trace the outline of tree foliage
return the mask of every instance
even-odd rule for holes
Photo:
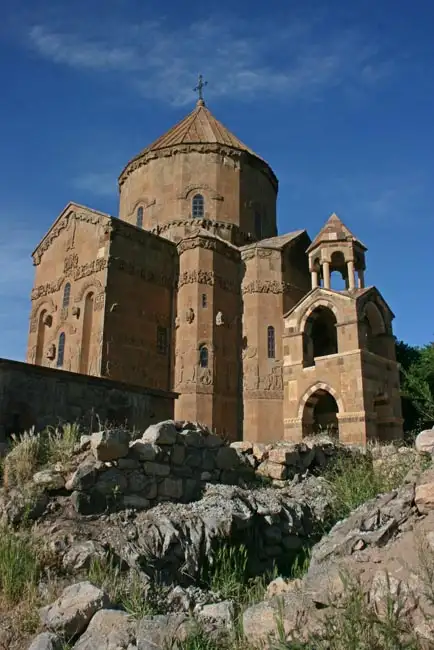
[[[434,342],[420,347],[411,346],[401,341],[396,341],[396,348],[397,360],[400,364],[401,372],[402,401],[405,431],[408,431],[434,425]]]

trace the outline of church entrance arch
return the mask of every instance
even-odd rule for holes
[[[327,390],[323,388],[319,388],[307,397],[304,404],[302,414],[302,429],[303,437],[311,435],[315,435],[323,433],[338,438],[339,434],[338,418],[339,406],[334,396]]]

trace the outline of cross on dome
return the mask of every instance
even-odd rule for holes
[[[198,92],[198,100],[197,104],[200,105],[204,105],[203,93],[203,89],[207,84],[208,86],[208,82],[203,80],[203,78],[202,74],[199,74],[198,83],[198,85],[194,88],[194,92]]]

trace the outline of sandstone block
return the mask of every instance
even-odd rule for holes
[[[170,466],[165,464],[157,463],[148,461],[144,463],[144,471],[146,475],[153,476],[167,477],[170,473]]]
[[[257,461],[261,463],[262,462],[268,457],[268,453],[269,449],[268,446],[262,443],[256,443],[254,444],[253,445],[253,454]]]
[[[230,447],[242,453],[246,453],[249,454],[253,452],[253,443],[252,443],[248,441],[236,441],[232,443],[231,442]]]
[[[425,430],[419,433],[415,441],[415,447],[418,452],[426,452],[432,454],[434,453],[434,427],[431,429]]]
[[[219,448],[216,457],[216,468],[223,470],[230,470],[235,469],[240,466],[240,462],[239,457],[237,452],[234,448],[224,446]]]
[[[415,491],[415,503],[418,510],[421,514],[426,514],[434,508],[434,482],[418,485]]]
[[[109,606],[109,598],[103,591],[86,581],[74,584],[66,588],[61,595],[56,601],[49,605],[40,609],[39,612],[41,622],[47,629],[64,634],[68,637],[72,637],[82,633],[87,626],[93,615],[99,610]]]
[[[129,449],[129,445],[130,437],[128,431],[121,429],[111,429],[92,434],[91,441],[91,446],[93,453],[97,460],[105,462],[112,461],[127,456]]]
[[[271,462],[267,460],[260,464],[256,471],[260,475],[270,478],[280,480],[286,479],[287,475],[287,469],[285,465]]]
[[[281,446],[270,450],[268,454],[268,460],[273,463],[288,465],[292,465],[292,466],[300,464],[300,456],[298,451],[296,447]]]
[[[157,424],[151,424],[142,436],[142,442],[160,445],[171,445],[176,443],[178,436],[177,430],[173,421],[168,420]]]

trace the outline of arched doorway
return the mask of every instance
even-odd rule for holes
[[[327,434],[333,437],[339,437],[338,416],[339,408],[336,400],[331,393],[324,389],[319,389],[309,396],[304,406],[302,418],[302,430],[303,436],[314,435],[322,433]]]
[[[317,306],[312,312],[307,319],[303,335],[303,345],[304,367],[315,366],[315,358],[338,353],[337,324],[336,316],[330,308],[322,306]]]

